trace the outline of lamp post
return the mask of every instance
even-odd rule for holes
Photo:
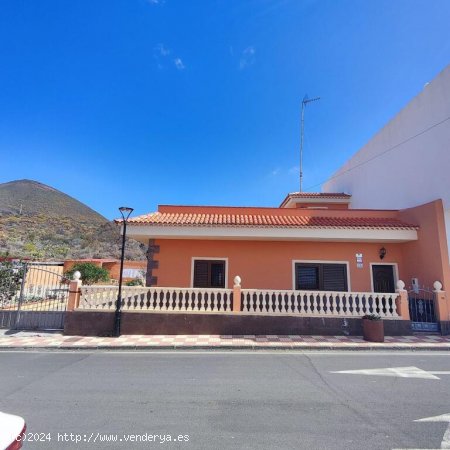
[[[121,313],[122,291],[123,268],[124,262],[125,248],[126,232],[127,222],[129,217],[133,210],[133,208],[127,207],[120,207],[119,210],[121,214],[122,218],[123,228],[122,239],[121,258],[120,263],[119,286],[118,294],[116,302],[115,316],[114,327],[114,336],[119,338],[120,334]]]

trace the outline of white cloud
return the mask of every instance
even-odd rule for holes
[[[293,166],[289,168],[283,167],[277,167],[270,171],[269,174],[270,177],[278,177],[289,178],[289,179],[298,177],[299,173],[299,166]]]
[[[175,66],[178,70],[182,70],[185,69],[185,66],[181,58],[175,58],[174,61]]]
[[[163,4],[165,3],[165,0],[147,0],[147,2],[154,5]]]
[[[245,49],[242,52],[239,64],[239,69],[242,70],[254,64],[255,60],[255,48],[252,46],[250,46]]]
[[[280,174],[280,170],[281,172],[280,168],[276,168],[270,172],[270,176],[274,177]]]
[[[182,59],[176,55],[174,55],[172,50],[163,43],[159,43],[154,47],[153,56],[154,56],[157,68],[161,70],[166,68],[172,64],[174,65],[177,70],[184,70],[186,67]]]
[[[171,52],[169,48],[167,48],[164,44],[160,43],[154,47],[154,51],[156,54],[165,57],[163,56],[168,56]]]

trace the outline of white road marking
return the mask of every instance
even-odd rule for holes
[[[441,414],[443,415],[429,417],[415,420],[414,422],[449,422],[450,424],[450,413],[446,413],[448,414]]]
[[[351,370],[338,371],[334,371],[330,373],[349,374],[370,375],[381,376],[385,376],[407,378],[435,379],[441,379],[437,377],[433,371],[426,371],[416,367],[412,366],[406,367],[383,368],[375,369]],[[445,372],[441,371],[436,373],[442,374]]]
[[[444,414],[437,416],[429,417],[415,420],[414,422],[445,422],[449,424],[444,434],[440,449],[391,449],[394,450],[433,450],[450,449],[450,413],[446,413],[448,414]]]
[[[450,449],[450,413],[446,413],[448,414],[443,414],[441,415],[415,420],[415,422],[444,422],[448,423],[448,426],[444,434],[441,444],[441,449]]]

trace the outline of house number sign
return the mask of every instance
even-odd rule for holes
[[[363,254],[361,253],[357,253],[355,254],[356,258],[356,262],[358,270],[363,268]]]

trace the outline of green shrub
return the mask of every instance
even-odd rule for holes
[[[14,263],[10,261],[7,260],[0,262],[0,306],[2,303],[6,304],[10,301],[14,299],[20,289],[22,279],[24,272],[24,266],[20,263]]]
[[[92,263],[87,262],[85,263],[78,263],[73,266],[70,270],[65,273],[65,276],[73,280],[73,274],[78,270],[81,274],[81,279],[84,285],[89,285],[94,284],[100,282],[105,282],[110,280],[109,273],[107,270]]]
[[[143,286],[144,284],[142,279],[137,278],[132,280],[131,280],[125,283],[127,287],[128,286]]]
[[[373,321],[377,321],[382,320],[380,315],[374,314],[367,314],[362,317],[362,319],[364,319]]]

